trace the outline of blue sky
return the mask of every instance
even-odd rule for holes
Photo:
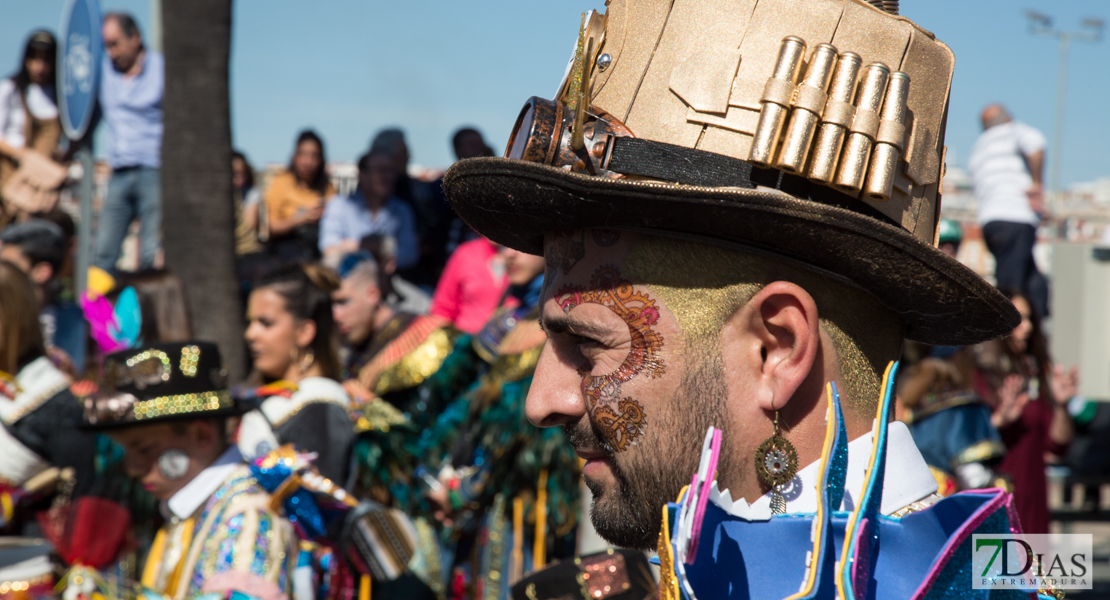
[[[233,139],[256,164],[287,161],[296,132],[311,125],[324,136],[330,160],[351,159],[366,148],[375,130],[397,124],[407,130],[414,163],[445,167],[452,159],[448,138],[456,127],[469,123],[480,128],[496,151],[500,151],[521,104],[531,95],[550,97],[559,81],[576,35],[581,11],[604,6],[603,1],[459,0],[317,0],[235,0],[232,66]],[[1057,55],[1056,40],[1028,35],[1025,8],[1053,16],[1060,27],[1075,29],[1083,16],[1110,18],[1110,4],[1104,0],[977,0],[902,0],[902,13],[933,32],[953,49],[957,58],[947,136],[950,164],[962,166],[979,131],[978,113],[988,102],[1003,101],[1019,119],[1041,129],[1051,140],[1054,120]],[[1097,44],[1075,43],[1071,51],[1062,177],[1065,184],[1110,176],[1110,39]],[[15,68],[24,36],[34,27],[58,28],[63,0],[0,0],[0,74]],[[150,0],[102,0],[103,10],[130,10],[147,30]]]

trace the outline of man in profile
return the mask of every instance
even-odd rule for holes
[[[986,107],[981,114],[983,132],[974,144],[968,164],[978,205],[978,218],[987,247],[996,260],[995,277],[999,289],[1019,291],[1028,299],[1039,316],[1043,318],[1049,314],[1049,293],[1047,280],[1037,267],[1033,254],[1037,228],[1045,212],[1043,179],[1046,141],[1042,133],[1028,125],[1014,120],[1003,105],[993,104]]]
[[[531,97],[519,115],[506,158],[479,158],[457,162],[443,178],[448,198],[463,220],[494,242],[547,259],[539,319],[548,336],[527,397],[527,418],[540,427],[562,427],[584,463],[582,475],[595,497],[590,517],[601,536],[619,547],[659,550],[661,598],[698,597],[866,597],[931,587],[928,569],[962,569],[964,553],[951,561],[938,553],[941,540],[899,545],[897,536],[942,514],[978,527],[971,512],[945,512],[971,497],[949,502],[936,495],[937,485],[903,423],[888,423],[893,379],[904,338],[935,344],[965,344],[1008,333],[1018,319],[1012,304],[984,280],[934,247],[951,52],[924,30],[862,2],[793,2],[789,19],[770,1],[733,11],[680,0],[661,8],[612,0],[606,14],[584,18],[573,66],[554,101]],[[826,95],[828,78],[803,79],[800,73],[840,72],[844,90],[854,90],[853,65],[863,64],[858,107]],[[849,128],[849,143],[827,150],[817,135],[790,135],[826,110],[831,128]],[[832,161],[837,178],[827,185],[808,167],[818,159]],[[800,148],[799,168],[787,160],[786,139]],[[843,531],[843,555],[832,547],[833,531]],[[829,511],[851,513],[829,526]],[[1000,491],[992,500],[995,512],[1007,501]],[[836,428],[836,389],[844,428]],[[952,585],[971,589],[970,576]]]
[[[140,224],[139,270],[154,267],[159,247],[162,215],[160,177],[163,124],[164,60],[162,55],[146,48],[140,31],[133,17],[127,13],[111,12],[103,17],[102,33],[106,54],[99,94],[99,104],[109,128],[108,163],[112,171],[99,221],[94,264],[112,273],[121,254],[121,245],[133,220],[138,219]]]

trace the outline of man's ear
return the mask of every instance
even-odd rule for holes
[[[381,287],[375,283],[370,283],[365,286],[365,295],[368,302],[371,306],[376,306],[382,299]]]
[[[749,354],[750,375],[754,377],[759,388],[755,398],[760,408],[770,411],[780,409],[789,401],[808,376],[814,365],[820,343],[818,308],[809,293],[796,284],[784,281],[777,281],[763,287],[742,310],[739,325],[747,335],[743,336],[746,341],[742,350]]]
[[[54,274],[54,268],[47,262],[41,262],[34,265],[29,273],[30,277],[35,284],[40,286],[50,281]]]

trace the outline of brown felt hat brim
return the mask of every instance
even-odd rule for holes
[[[542,255],[544,234],[555,231],[594,228],[634,230],[702,239],[769,253],[810,266],[866,290],[904,318],[908,339],[935,345],[967,345],[1009,334],[1021,318],[1007,297],[967,267],[897,227],[849,210],[793,197],[774,190],[729,188],[703,188],[586,176],[542,165],[504,158],[478,158],[459,161],[444,175],[444,188],[453,207],[466,223],[493,241],[527,253]]]

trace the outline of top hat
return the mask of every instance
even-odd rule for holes
[[[99,390],[84,399],[84,427],[90,429],[108,429],[174,420],[221,417],[242,414],[243,408],[228,392],[227,375],[216,344],[208,342],[185,342],[151,345],[114,353],[106,356]]]
[[[1011,303],[980,276],[935,248],[944,160],[944,132],[954,58],[949,48],[913,22],[859,0],[757,0],[646,2],[609,0],[607,13],[584,15],[573,62],[554,100],[530,99],[520,114],[504,158],[476,158],[457,162],[444,176],[444,187],[455,210],[473,228],[494,241],[528,253],[542,254],[544,233],[579,228],[625,229],[681,237],[773,255],[867,290],[905,320],[907,338],[931,344],[963,345],[1007,334],[1020,320]]]

